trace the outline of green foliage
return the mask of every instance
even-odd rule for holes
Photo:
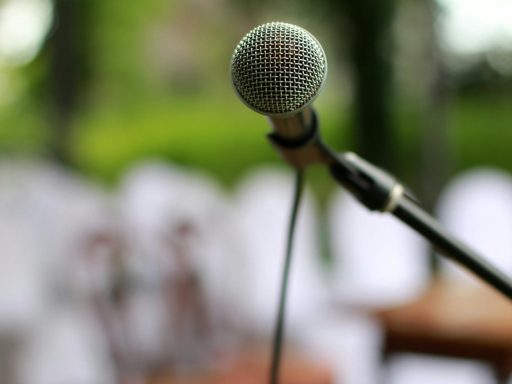
[[[0,153],[31,153],[44,151],[44,145],[48,139],[48,131],[44,122],[37,113],[27,113],[27,109],[31,111],[35,108],[25,101],[25,103],[18,103],[7,108],[0,109]]]
[[[174,100],[160,105],[150,104],[106,112],[102,115],[86,118],[77,132],[75,141],[78,165],[89,173],[105,179],[115,179],[130,163],[150,157],[157,157],[206,169],[227,181],[233,180],[241,171],[252,163],[272,160],[271,154],[262,135],[265,122],[262,118],[240,108],[225,103],[190,100]]]
[[[264,117],[251,111],[240,103],[234,94],[222,98],[199,98],[170,100],[165,103],[149,103],[116,110],[111,110],[96,116],[85,116],[77,130],[74,141],[77,165],[86,172],[105,180],[116,180],[128,166],[138,161],[156,157],[183,164],[199,167],[215,175],[225,182],[230,183],[234,181],[250,168],[268,163],[274,163],[279,160],[264,136],[269,129]],[[327,139],[339,135],[339,126],[331,115],[321,116]]]
[[[457,162],[457,169],[461,170],[466,168],[486,165],[502,167],[512,171],[512,101],[509,95],[496,95],[485,98],[472,96],[468,97],[462,97],[453,105],[449,132],[451,141]]]

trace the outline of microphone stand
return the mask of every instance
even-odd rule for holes
[[[486,259],[446,232],[436,220],[422,209],[412,194],[408,191],[390,174],[350,152],[336,154],[327,146],[323,143],[318,133],[318,120],[313,112],[311,129],[307,136],[296,139],[284,138],[274,132],[268,135],[270,141],[284,159],[297,169],[303,169],[312,164],[318,163],[326,165],[334,179],[348,190],[364,205],[371,210],[391,213],[408,225],[428,240],[445,256],[452,259],[461,264],[478,276],[484,281],[507,297],[512,300],[512,280],[505,274],[489,263]]]

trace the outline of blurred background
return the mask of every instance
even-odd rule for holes
[[[338,151],[353,151],[390,171],[414,190],[426,209],[506,272],[512,272],[512,129],[512,4],[506,0],[298,0],[148,0],[144,2],[85,0],[0,0],[0,381],[5,384],[186,383],[266,383],[287,218],[292,196],[292,174],[267,143],[265,118],[249,110],[237,98],[230,82],[229,63],[235,45],[251,28],[269,21],[285,21],[305,27],[322,43],[330,66],[326,87],[315,103],[325,141]],[[283,383],[334,383],[507,382],[512,368],[512,320],[507,303],[443,261],[420,238],[392,220],[364,212],[335,185],[323,168],[309,170],[307,191],[301,215],[289,312]],[[406,330],[418,338],[394,343]],[[445,280],[457,280],[456,288],[445,288]],[[466,307],[488,310],[463,312]]]

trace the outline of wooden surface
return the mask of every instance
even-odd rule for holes
[[[269,380],[269,367],[270,359],[267,353],[256,352],[250,352],[233,359],[229,363],[225,364],[221,367],[215,368],[203,373],[174,375],[170,374],[164,374],[155,376],[146,383],[151,384],[268,384]],[[293,355],[284,357],[281,368],[281,377],[280,384],[334,384],[333,376],[328,367],[322,364],[318,363],[297,355]]]
[[[437,280],[417,301],[395,307],[376,311],[374,314],[380,322],[384,331],[384,358],[394,353],[409,352],[476,359],[491,364],[495,369],[497,376],[505,376],[512,371],[512,302],[485,284],[471,285],[458,285]]]

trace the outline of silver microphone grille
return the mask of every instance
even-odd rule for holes
[[[291,24],[280,22],[271,22],[257,27],[245,35],[235,49],[231,63],[231,75],[233,84],[240,97],[249,107],[258,112],[269,115],[283,115],[296,113],[309,104],[316,98],[324,82],[327,72],[327,63],[324,51],[316,39],[308,32],[302,28]]]

